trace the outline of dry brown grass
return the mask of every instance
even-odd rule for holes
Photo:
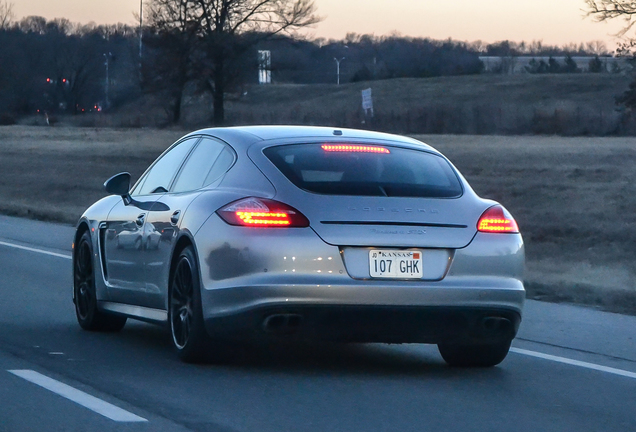
[[[519,224],[525,239],[528,262],[527,287],[531,297],[596,305],[616,311],[636,311],[636,194],[632,191],[636,180],[636,138],[505,137],[499,136],[417,136],[437,148],[450,158],[480,195],[500,201],[512,212]]]
[[[139,129],[103,129],[48,127],[9,126],[0,128],[0,212],[15,215],[74,224],[85,209],[96,200],[104,196],[103,182],[112,175],[124,171],[129,171],[135,180],[162,151],[185,132],[180,131]]]
[[[527,287],[531,298],[591,304],[617,311],[636,313],[636,194],[632,191],[636,180],[636,138],[580,138],[430,135],[416,137],[439,149],[452,160],[479,194],[502,202],[518,220],[526,242],[528,262]],[[104,195],[102,185],[105,179],[118,172],[129,171],[135,178],[168,146],[185,132],[176,130],[129,129],[95,129],[79,128],[7,126],[0,129],[0,212],[10,214],[74,224],[87,206]]]
[[[616,110],[615,98],[627,89],[630,78],[619,74],[539,74],[502,75],[483,74],[477,75],[428,78],[405,78],[336,85],[304,85],[282,84],[246,87],[240,93],[227,95],[226,110],[228,124],[299,124],[330,125],[340,127],[364,127],[401,133],[500,134],[555,134],[567,136],[580,135],[596,136],[636,134],[636,120]],[[56,117],[57,125],[91,127],[161,127],[170,123],[170,117],[165,108],[166,97],[148,94],[108,113],[89,113],[84,115]],[[210,125],[212,101],[209,94],[195,94],[189,88],[183,104],[181,124],[193,128]],[[362,125],[361,90],[371,87],[376,116]],[[33,116],[19,120],[25,125],[45,125],[44,117]]]
[[[227,106],[228,120],[233,124],[327,124],[340,127],[362,127],[361,90],[372,87],[375,113],[371,126],[379,130],[404,133],[501,134],[519,134],[600,135],[634,133],[634,123],[616,111],[615,96],[622,94],[628,87],[629,77],[618,74],[539,74],[502,75],[483,74],[475,75],[431,78],[406,78],[336,85],[276,85],[251,87],[243,97],[229,99]],[[192,106],[183,108],[185,113],[200,113],[204,106],[194,100]]]

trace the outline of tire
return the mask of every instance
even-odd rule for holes
[[[95,283],[95,273],[93,263],[93,251],[91,239],[89,232],[87,231],[81,237],[76,247],[73,266],[74,292],[74,301],[77,320],[82,329],[90,331],[115,332],[120,331],[125,325],[127,318],[122,316],[107,314],[98,310],[97,305]]]
[[[208,334],[204,324],[201,301],[201,286],[197,262],[192,246],[187,246],[180,253],[176,261],[171,275],[169,293],[169,323],[172,342],[179,358],[186,363],[199,363],[209,361],[216,361],[221,358],[213,350],[213,341]]]
[[[462,345],[454,344],[439,344],[438,348],[442,357],[448,365],[456,367],[492,367],[497,365],[503,361],[509,352],[511,341],[505,341],[505,342],[485,344]]]

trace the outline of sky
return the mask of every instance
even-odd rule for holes
[[[380,36],[396,32],[403,36],[428,37],[435,39],[451,38],[456,40],[494,42],[502,40],[525,41],[541,40],[546,44],[559,45],[601,40],[611,47],[615,46],[615,35],[624,24],[620,20],[609,23],[596,23],[590,18],[585,18],[585,0],[346,0],[315,0],[318,14],[325,19],[304,33],[317,37],[341,39],[350,32]],[[17,19],[30,15],[39,15],[48,19],[63,17],[75,22],[105,24],[120,22],[134,24],[133,12],[139,11],[139,0],[7,0],[14,5],[14,12]]]

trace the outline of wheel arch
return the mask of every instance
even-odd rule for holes
[[[90,236],[90,230],[88,222],[85,220],[81,220],[78,224],[74,235],[72,247],[72,252],[73,272],[75,272],[76,248],[82,236],[87,232],[88,232]],[[75,299],[75,281],[73,281],[73,292],[72,296],[73,302]]]
[[[84,233],[90,231],[89,225],[88,221],[84,220],[81,220],[78,224],[74,235],[73,244],[73,252],[75,249],[75,247]]]
[[[191,246],[193,250],[195,256],[196,262],[198,268],[199,276],[200,277],[201,266],[199,261],[199,257],[194,238],[190,232],[183,230],[180,235],[175,244],[170,261],[170,268],[168,278],[168,283],[166,301],[166,308],[168,307],[171,285],[174,269],[180,254],[186,247]]]

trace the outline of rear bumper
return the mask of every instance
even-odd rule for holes
[[[256,339],[273,338],[354,342],[415,343],[463,342],[510,340],[514,338],[519,326],[525,294],[522,284],[513,285],[494,287],[450,287],[440,287],[440,282],[417,287],[411,285],[375,286],[371,284],[342,286],[273,286],[239,287],[228,289],[202,290],[206,328],[212,337],[223,339]]]
[[[427,342],[431,343],[490,338],[513,338],[518,327],[525,298],[523,283],[524,255],[523,242],[519,234],[502,235],[478,233],[468,247],[454,250],[436,250],[414,242],[411,246],[429,255],[424,262],[431,267],[422,280],[383,280],[370,278],[369,269],[369,248],[360,248],[352,254],[350,248],[328,245],[310,229],[265,229],[257,231],[228,226],[214,214],[196,236],[201,274],[201,295],[203,315],[209,334],[219,338],[241,338],[288,337],[366,342]],[[481,319],[491,316],[507,319],[511,324],[506,332],[487,334],[480,333]],[[291,321],[293,329],[285,324],[283,331],[272,331],[264,322],[276,315],[274,323]]]
[[[313,306],[299,305],[290,307],[266,306],[244,311],[235,315],[209,318],[206,322],[210,336],[221,339],[244,340],[266,339],[281,340],[323,340],[339,342],[376,343],[469,343],[509,341],[515,337],[521,320],[519,313],[510,310],[494,308],[422,307],[353,306],[331,305]]]

